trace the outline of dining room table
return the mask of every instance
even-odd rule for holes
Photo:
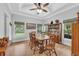
[[[41,35],[43,34],[39,35],[37,38],[39,43],[39,52],[40,54],[44,52],[44,46],[48,44],[49,42],[49,36],[47,35]]]

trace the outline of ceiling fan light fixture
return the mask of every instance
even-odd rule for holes
[[[42,10],[41,9],[37,9],[38,14],[39,13],[42,13]]]
[[[32,10],[36,10],[37,14],[40,14],[44,12],[47,13],[49,11],[45,8],[50,4],[48,3],[44,3],[46,4],[40,3],[35,3],[33,4],[37,7],[35,8],[29,9]]]

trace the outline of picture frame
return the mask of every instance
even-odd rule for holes
[[[36,24],[34,23],[26,23],[26,29],[36,29]]]

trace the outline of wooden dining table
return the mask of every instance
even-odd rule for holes
[[[37,37],[39,44],[39,49],[40,47],[39,52],[40,54],[44,52],[44,46],[48,44],[49,38],[49,36],[45,35],[42,36],[42,35],[38,37]]]

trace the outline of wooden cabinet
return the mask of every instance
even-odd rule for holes
[[[78,21],[72,24],[72,47],[71,52],[72,50],[72,55],[79,56],[79,18],[76,20]]]
[[[61,43],[62,39],[62,24],[60,23],[54,23],[56,24],[52,24],[48,25],[48,32],[55,34],[57,37],[57,39],[55,40],[57,43]]]

